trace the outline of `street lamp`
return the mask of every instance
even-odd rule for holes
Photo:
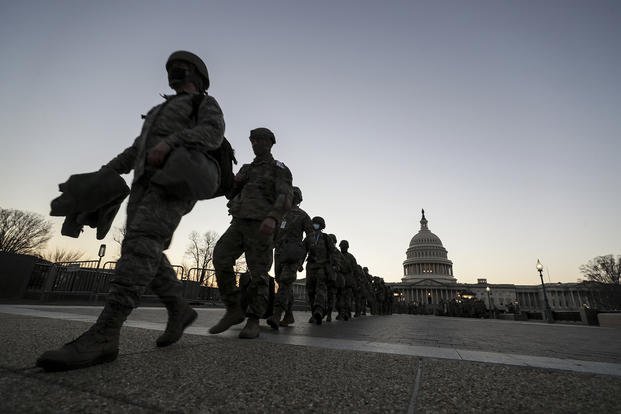
[[[99,248],[98,254],[99,258],[97,266],[97,269],[99,269],[101,260],[105,255],[106,250],[106,246],[105,244],[101,244]]]
[[[554,322],[551,308],[550,307],[546,291],[542,273],[543,267],[543,266],[538,258],[536,267],[538,271],[540,276],[544,299],[545,303],[544,316],[545,321],[549,323],[553,323]]]
[[[492,318],[495,318],[495,313],[493,309],[491,304],[490,293],[491,290],[489,286],[487,286],[486,289],[488,300],[488,305],[490,309],[490,311]]]

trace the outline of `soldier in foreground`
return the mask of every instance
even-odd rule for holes
[[[185,50],[171,54],[166,64],[169,85],[177,94],[165,97],[166,101],[150,110],[146,116],[142,131],[133,144],[104,166],[122,174],[135,170],[127,209],[126,234],[105,305],[95,324],[75,340],[56,350],[43,353],[37,362],[38,366],[50,371],[60,371],[86,367],[116,360],[118,353],[120,330],[127,317],[139,303],[140,296],[149,285],[168,309],[168,321],[165,332],[157,339],[157,346],[167,346],[179,340],[185,328],[196,319],[197,313],[182,300],[182,286],[163,251],[168,248],[174,232],[183,216],[193,208],[197,198],[172,196],[167,188],[154,184],[152,179],[163,167],[168,156],[177,148],[192,148],[205,154],[219,148],[223,141],[225,126],[221,109],[214,98],[206,94],[209,84],[207,68],[199,57]],[[220,183],[216,167],[216,176],[199,176],[195,179]],[[188,114],[196,113],[195,119]]]
[[[309,236],[314,230],[311,220],[307,213],[298,206],[303,200],[301,190],[297,187],[293,187],[293,206],[284,216],[277,230],[275,246],[275,278],[278,285],[278,290],[275,297],[273,313],[266,321],[273,329],[277,330],[281,322],[281,317],[283,313],[291,312],[294,299],[292,285],[296,279],[305,257],[305,249],[303,245],[303,234]],[[289,313],[284,323],[285,327],[294,322],[292,313]]]
[[[312,219],[313,226],[315,231],[304,239],[304,245],[307,252],[306,279],[306,286],[309,304],[312,314],[309,322],[320,325],[327,307],[327,287],[326,283],[332,262],[331,256],[332,244],[328,235],[322,232],[325,227],[325,220],[321,217],[317,216]]]
[[[240,338],[252,339],[259,336],[259,319],[265,314],[268,305],[269,285],[268,272],[272,264],[273,256],[273,241],[274,233],[284,214],[291,208],[292,198],[292,175],[288,168],[281,162],[274,159],[270,151],[276,140],[274,134],[268,128],[258,128],[251,131],[249,137],[255,157],[252,163],[243,165],[236,175],[232,198],[228,203],[229,213],[233,218],[229,227],[215,245],[213,259],[220,295],[226,307],[226,313],[219,322],[208,330],[213,334],[220,333],[241,322],[248,316],[247,323],[239,334]],[[244,253],[250,274],[250,285],[247,309],[241,309],[240,294],[235,282],[234,266],[237,259]]]

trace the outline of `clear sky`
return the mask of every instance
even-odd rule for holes
[[[419,231],[420,209],[425,208],[430,230],[443,240],[459,282],[473,282],[483,276],[491,283],[537,284],[536,259],[541,258],[552,281],[577,281],[580,265],[597,255],[621,253],[621,194],[619,190],[621,137],[621,2],[617,1],[205,1],[0,1],[0,206],[49,214],[49,202],[58,195],[57,186],[72,174],[95,170],[131,144],[141,127],[140,115],[161,101],[158,93],[168,93],[164,63],[171,51],[184,48],[203,56],[211,73],[211,93],[224,109],[228,137],[243,164],[252,160],[248,131],[261,125],[271,128],[278,138],[273,155],[288,165],[304,194],[303,208],[312,216],[324,216],[328,231],[346,239],[359,262],[388,281],[399,281],[410,238]],[[181,263],[191,230],[224,232],[229,222],[224,199],[200,202],[183,220],[167,253],[173,263]],[[90,228],[77,240],[59,236],[62,219],[54,218],[56,235],[50,244],[85,251],[88,258],[96,258],[99,242]],[[112,260],[118,251],[110,236],[105,260]],[[124,212],[114,222],[122,227]]]

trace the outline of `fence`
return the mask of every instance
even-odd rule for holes
[[[97,267],[98,261],[87,261],[56,263],[39,262],[35,264],[29,279],[24,298],[48,301],[71,300],[80,300],[92,302],[105,298],[110,286],[110,282],[114,274],[116,262],[106,262],[102,267]],[[220,301],[220,297],[215,275],[215,270],[211,269],[191,268],[186,272],[183,266],[174,265],[178,280],[182,283],[184,299],[191,301],[215,304]],[[305,309],[306,290],[304,284],[298,283],[293,285],[296,309]],[[147,288],[142,297],[143,302],[157,301],[157,297]],[[239,282],[240,274],[236,272],[236,281]]]

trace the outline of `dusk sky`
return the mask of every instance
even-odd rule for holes
[[[0,206],[49,215],[49,202],[60,194],[57,186],[72,174],[96,170],[132,143],[142,127],[140,116],[162,101],[159,94],[169,92],[164,64],[170,52],[183,48],[202,56],[210,70],[211,93],[223,108],[227,135],[243,164],[254,158],[248,139],[250,129],[265,125],[277,134],[273,154],[291,169],[295,183],[304,193],[303,210],[326,219],[327,231],[350,241],[350,251],[372,273],[393,282],[401,280],[408,241],[419,231],[420,209],[425,208],[430,230],[441,238],[459,282],[471,283],[486,277],[490,283],[536,284],[539,280],[535,265],[539,257],[553,282],[575,282],[581,275],[578,267],[597,255],[621,254],[621,162],[621,2],[617,1],[191,1],[0,1]],[[181,264],[191,230],[225,232],[229,222],[224,199],[201,201],[183,220],[167,253],[173,263]],[[61,218],[52,218],[56,233],[49,245],[85,251],[85,258],[95,259],[100,242],[108,244],[107,260],[114,260],[119,252],[111,236],[99,242],[89,227],[77,240],[60,236]],[[113,225],[121,227],[125,219],[124,206]]]

